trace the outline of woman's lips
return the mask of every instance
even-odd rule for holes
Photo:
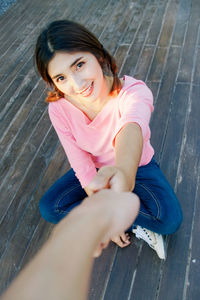
[[[81,92],[79,94],[85,97],[86,97],[90,96],[93,91],[94,83],[93,81],[88,87]]]

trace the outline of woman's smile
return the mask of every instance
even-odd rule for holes
[[[81,91],[77,92],[76,93],[84,97],[89,97],[92,93],[94,89],[94,81],[92,81],[92,83],[86,88]]]

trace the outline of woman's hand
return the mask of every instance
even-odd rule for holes
[[[99,191],[103,189],[110,189],[116,192],[124,192],[129,191],[129,188],[127,180],[125,174],[118,168],[114,166],[106,166],[99,169],[99,170],[97,174],[87,188],[90,192],[94,193]],[[130,245],[130,238],[129,234],[122,232],[124,233],[122,233],[111,238],[111,240],[115,243],[120,247],[123,248],[129,245]],[[107,247],[108,241],[104,242],[106,243],[101,243],[99,247],[95,252],[95,256],[99,256],[99,255],[104,248]]]
[[[124,233],[123,231],[123,233],[119,235],[112,238],[111,239],[112,241],[122,248],[126,247],[126,246],[130,245],[130,237],[128,233]]]
[[[100,168],[98,172],[90,183],[87,187],[87,189],[88,189],[94,193],[103,189],[111,189],[116,192],[123,192],[130,191],[130,188],[128,183],[128,179],[127,179],[125,174],[119,167],[113,166],[105,166],[101,168]]]
[[[95,257],[99,257],[101,254],[104,248],[105,249],[108,245],[110,240],[112,241],[122,248],[126,247],[126,246],[130,245],[131,241],[130,243],[130,237],[128,233],[123,233],[110,239],[100,243],[96,249],[93,255]]]

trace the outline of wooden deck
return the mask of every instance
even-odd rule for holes
[[[45,0],[18,0],[0,18],[0,141],[1,160],[0,175],[0,293],[6,288],[24,265],[31,259],[48,237],[53,227],[41,218],[38,207],[39,198],[49,186],[69,168],[64,152],[50,123],[47,113],[47,106],[44,102],[46,87],[36,74],[33,64],[33,49],[37,35],[42,27],[52,20],[64,18],[80,21],[95,33],[109,50],[118,60],[121,75],[125,74],[134,76],[147,82],[155,97],[155,110],[151,119],[152,143],[156,151],[156,157],[170,182],[175,190],[183,208],[184,220],[180,230],[168,239],[168,259],[164,262],[158,259],[154,252],[144,243],[132,237],[132,245],[122,250],[111,243],[100,258],[95,261],[91,283],[90,300],[161,300],[197,300],[200,296],[200,244],[199,240],[200,226],[200,142],[199,125],[200,103],[200,0],[192,0],[68,0],[63,1]]]

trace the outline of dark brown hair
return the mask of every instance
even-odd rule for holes
[[[54,85],[48,73],[48,64],[55,54],[55,53],[60,51],[65,52],[73,53],[78,51],[85,52],[89,52],[93,54],[97,59],[102,68],[104,73],[111,72],[113,76],[113,84],[110,92],[119,92],[121,88],[121,83],[117,73],[117,66],[115,60],[109,53],[102,45],[98,39],[89,31],[82,25],[68,20],[59,20],[51,23],[47,28],[42,31],[37,40],[35,51],[35,59],[38,70],[41,76],[50,86],[54,86],[54,92],[49,92],[48,96],[46,100],[48,102],[57,101],[59,98],[64,96]]]

